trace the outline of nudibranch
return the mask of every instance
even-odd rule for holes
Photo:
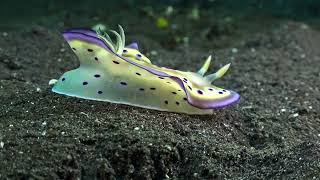
[[[211,56],[208,57],[201,69],[197,72],[185,72],[157,66],[151,63],[149,59],[139,51],[137,43],[133,43],[125,47],[125,37],[123,29],[119,26],[120,32],[112,31],[116,38],[116,43],[114,43],[108,34],[104,32],[87,29],[71,29],[62,33],[64,37],[80,61],[80,66],[76,69],[66,72],[57,80],[53,79],[48,83],[53,85],[52,92],[80,98],[101,101],[123,104],[158,110],[191,114],[212,114],[214,108],[221,108],[239,101],[240,95],[233,91],[217,87],[212,85],[213,81],[223,76],[231,64],[226,65],[213,74],[204,76],[209,67],[211,60]]]

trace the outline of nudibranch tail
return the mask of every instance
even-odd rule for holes
[[[203,77],[209,67],[211,60],[211,56],[209,56],[201,69],[197,73],[180,71],[157,66],[151,63],[151,61],[138,50],[138,46],[135,42],[125,47],[125,35],[121,26],[119,26],[120,32],[110,31],[116,36],[117,42],[113,43],[109,35],[102,32],[95,32],[91,30],[83,29],[72,29],[64,32],[63,35],[78,58],[80,62],[80,66],[73,70],[66,72],[57,80],[53,80],[49,83],[53,85],[52,91],[61,94],[87,99],[124,104],[165,111],[176,112],[191,114],[213,114],[213,108],[225,107],[238,101],[240,97],[238,93],[214,86],[210,83],[214,80],[222,77],[229,67],[229,65],[224,66],[214,74]]]

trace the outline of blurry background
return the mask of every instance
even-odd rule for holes
[[[25,18],[34,17],[35,22],[42,18],[48,18],[48,16],[57,15],[61,18],[66,18],[69,16],[85,15],[89,17],[97,16],[102,14],[106,15],[115,14],[120,14],[119,9],[132,12],[139,11],[143,8],[149,7],[156,11],[161,11],[168,6],[172,6],[176,8],[190,8],[197,6],[202,9],[213,11],[224,9],[225,13],[249,14],[254,13],[269,15],[270,16],[288,18],[297,20],[312,21],[319,20],[320,14],[320,1],[316,0],[241,0],[236,1],[232,0],[163,0],[159,1],[145,0],[124,0],[120,1],[116,0],[91,0],[79,0],[75,1],[69,0],[33,0],[23,1],[1,0],[0,5],[0,9],[1,25]]]
[[[19,1],[1,0],[0,5],[0,30],[5,31],[18,30],[16,29],[26,30],[30,27],[39,26],[52,29],[60,32],[67,28],[76,27],[92,27],[95,25],[104,25],[107,29],[116,28],[117,24],[121,24],[125,29],[130,38],[130,34],[149,36],[158,39],[165,48],[169,49],[173,48],[178,44],[204,40],[202,44],[205,48],[209,47],[225,47],[231,45],[230,39],[233,45],[236,40],[245,34],[265,31],[282,23],[282,21],[298,21],[310,24],[317,28],[320,21],[320,1],[316,0],[245,0],[238,1],[230,0],[166,0],[157,1],[145,0],[124,0],[120,1],[114,0],[96,0],[92,1],[86,0],[69,1],[61,0],[39,0]],[[215,45],[215,38],[224,39]],[[189,38],[201,36],[195,40]],[[144,30],[147,23],[149,30]]]

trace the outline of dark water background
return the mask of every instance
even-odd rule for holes
[[[205,9],[218,9],[222,8],[226,11],[240,12],[244,14],[249,13],[255,14],[256,13],[260,14],[262,13],[274,16],[307,21],[317,21],[320,17],[320,0],[240,0],[236,1],[232,0],[169,0],[154,1],[146,0],[125,0],[121,1],[113,0],[94,0],[90,1],[86,0],[69,1],[59,0],[37,0],[19,1],[1,0],[0,5],[0,16],[3,24],[5,22],[9,22],[15,19],[19,19],[32,16],[36,19],[41,16],[52,15],[58,10],[62,9],[66,12],[71,11],[77,11],[79,14],[86,10],[90,10],[92,14],[105,10],[112,10],[113,7],[118,6],[123,6],[127,12],[127,10],[133,11],[139,7],[144,6],[151,6],[156,9],[162,6],[172,5],[179,9],[196,5]],[[117,14],[122,12],[113,12]]]

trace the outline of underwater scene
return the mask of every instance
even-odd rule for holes
[[[41,0],[18,1],[0,0],[0,120],[0,179],[148,179],[320,179],[320,0],[168,0],[155,1],[147,0],[79,0],[75,1],[53,0]]]

